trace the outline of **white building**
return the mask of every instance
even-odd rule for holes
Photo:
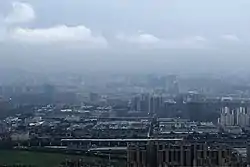
[[[236,125],[243,127],[248,126],[249,126],[249,115],[246,109],[247,108],[241,107],[240,107],[236,109]]]
[[[250,125],[250,120],[249,122],[250,115],[248,111],[247,112],[247,108],[243,107],[239,107],[233,110],[228,107],[223,107],[225,108],[222,108],[220,117],[218,123],[224,126],[238,126],[245,127]]]
[[[231,126],[235,124],[234,117],[234,112],[229,109],[229,107],[224,107],[221,112],[220,119],[219,123],[224,126]]]

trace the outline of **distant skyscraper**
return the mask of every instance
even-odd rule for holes
[[[229,107],[223,107],[221,111],[220,120],[221,121],[219,121],[221,125],[227,126],[231,126],[235,125],[234,112],[232,110],[231,111]]]
[[[43,92],[47,95],[53,95],[55,92],[55,88],[56,90],[55,86],[49,84],[45,84],[43,87]]]
[[[43,87],[43,92],[45,96],[47,102],[49,103],[53,102],[56,91],[56,90],[55,86],[49,84],[45,84]]]
[[[162,96],[146,94],[144,94],[136,96],[132,99],[131,104],[132,110],[140,111],[145,112],[149,114],[151,114],[159,112],[164,106],[163,98]]]
[[[163,98],[162,96],[151,96],[150,101],[150,109],[149,113],[153,114],[158,113],[161,109],[162,108],[164,107]]]
[[[236,109],[236,124],[243,127],[248,126],[249,126],[249,115],[245,107],[240,107]]]
[[[228,107],[223,107],[221,111],[221,114],[219,119],[219,123],[222,125],[227,126],[231,126],[236,125],[234,126],[239,126],[243,127],[248,126],[250,125],[249,119],[250,117],[249,112],[248,112],[246,107],[237,107],[232,109]]]
[[[131,105],[131,109],[136,111],[140,111],[148,113],[150,110],[150,95],[148,94],[141,94],[143,95],[138,95],[132,98]]]
[[[171,75],[167,77],[166,82],[166,89],[168,93],[174,95],[179,94],[179,87],[178,83],[177,76],[173,75]]]
[[[89,101],[93,103],[97,102],[98,100],[99,102],[99,95],[96,93],[90,93],[89,96]]]
[[[167,78],[163,76],[149,75],[148,78],[148,86],[152,88],[162,88],[164,89],[166,85]]]

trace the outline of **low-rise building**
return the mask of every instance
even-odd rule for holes
[[[12,141],[26,141],[30,139],[30,135],[29,132],[16,132],[12,133],[10,137]]]

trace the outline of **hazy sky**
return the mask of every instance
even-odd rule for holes
[[[200,54],[216,50],[223,51],[229,49],[244,52],[250,45],[250,0],[22,0],[18,1],[6,0],[0,0],[0,44],[5,51],[0,50],[1,56],[8,54],[13,54],[13,48],[17,49],[21,46],[26,48],[23,50],[33,50],[31,54],[35,54],[37,49],[46,50],[48,55],[51,48],[66,49],[77,52],[78,54],[85,53],[90,49],[104,52],[114,51],[117,53],[136,50],[136,53],[144,53],[147,49],[156,50],[160,50],[161,54],[167,53],[173,49],[182,49],[194,51],[198,50]],[[60,50],[55,53],[60,55]],[[238,58],[233,56],[229,58]],[[40,55],[43,53],[36,53]]]

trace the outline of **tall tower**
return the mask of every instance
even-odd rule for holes
[[[177,76],[173,75],[169,75],[171,76],[168,76],[166,86],[167,92],[170,94],[175,95],[179,93],[179,87],[178,83]]]
[[[222,107],[220,118],[220,124],[226,126],[231,126],[235,124],[234,117],[234,112],[232,110],[231,111],[229,107],[224,107],[223,109]]]
[[[236,109],[236,125],[238,125],[244,127],[249,125],[249,116],[245,107],[240,107]]]

